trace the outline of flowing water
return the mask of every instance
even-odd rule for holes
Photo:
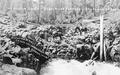
[[[115,65],[103,62],[97,62],[90,60],[83,62],[82,63],[76,60],[69,60],[57,59],[53,59],[53,60],[48,62],[46,66],[44,66],[40,72],[40,75],[120,75],[120,68],[116,67]]]

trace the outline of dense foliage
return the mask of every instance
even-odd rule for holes
[[[44,62],[44,65],[47,60],[49,60],[53,58],[60,58],[68,60],[71,59],[75,59],[81,61],[92,59],[93,60],[98,60],[99,62],[100,56],[100,21],[99,17],[101,14],[104,15],[104,48],[105,52],[103,55],[103,60],[111,62],[120,62],[120,49],[119,51],[120,43],[120,17],[120,10],[119,12],[120,6],[120,1],[118,0],[64,0],[62,1],[60,0],[10,0],[0,0],[0,62],[1,62],[5,64],[16,65],[16,66],[30,68],[36,70],[38,73]]]

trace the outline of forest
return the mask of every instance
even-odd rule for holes
[[[40,73],[43,66],[45,66],[48,62],[53,60],[54,59],[75,60],[79,61],[84,63],[87,59],[88,62],[89,60],[90,66],[93,61],[100,62],[105,62],[109,63],[116,64],[117,67],[120,67],[120,49],[119,51],[120,45],[120,0],[0,0],[0,75],[45,75],[47,74],[42,74]],[[93,75],[98,75],[96,74],[90,74]],[[55,75],[57,74],[52,74]]]

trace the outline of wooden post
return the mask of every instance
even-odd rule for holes
[[[105,61],[107,61],[106,50],[105,44],[106,45],[104,41],[104,57]]]
[[[103,40],[104,42],[103,37],[103,27],[104,29],[103,24],[103,15],[100,15],[100,61],[104,61],[102,60],[103,58],[104,47],[104,43]]]
[[[95,5],[96,1],[94,0],[94,7],[93,12],[94,10],[94,16],[97,14],[95,13],[96,11],[96,3]]]

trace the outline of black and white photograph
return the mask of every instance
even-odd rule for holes
[[[120,0],[0,0],[0,75],[120,75]]]

